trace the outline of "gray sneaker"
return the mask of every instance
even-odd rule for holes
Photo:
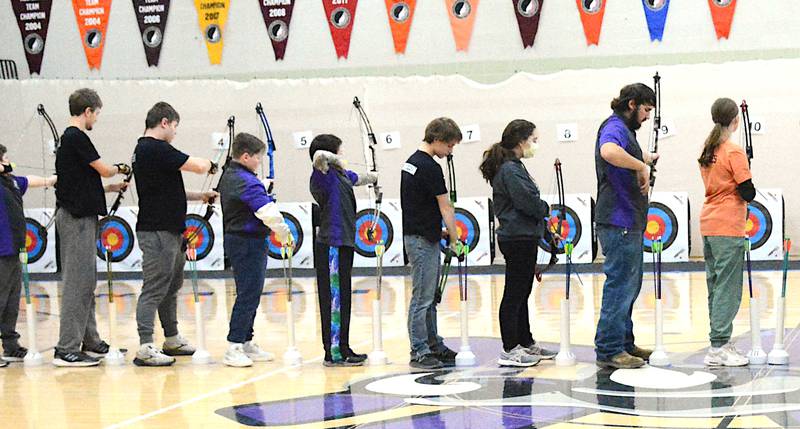
[[[557,353],[553,351],[540,346],[539,344],[534,341],[531,345],[524,348],[529,355],[535,356],[542,360],[549,360],[554,359]]]
[[[166,338],[166,339],[163,345],[163,354],[170,356],[191,356],[195,351],[195,347],[190,344],[185,338],[179,334],[175,336]]]
[[[145,344],[140,347],[133,362],[138,366],[170,366],[175,363],[175,358],[168,356],[161,351],[157,349],[151,344]]]
[[[528,367],[533,366],[539,363],[540,359],[539,357],[528,353],[527,349],[518,344],[515,348],[508,352],[504,351],[506,350],[501,351],[500,356],[497,361],[499,366]]]

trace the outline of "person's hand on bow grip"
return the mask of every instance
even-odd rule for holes
[[[453,253],[453,255],[457,257],[459,261],[464,261],[467,253],[467,247],[464,243],[459,240],[454,240],[456,241],[451,242],[449,246],[449,250]]]
[[[130,166],[124,163],[118,163],[113,165],[118,169],[118,174],[125,175],[126,175],[130,174],[132,170]]]

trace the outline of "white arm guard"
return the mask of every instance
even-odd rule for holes
[[[285,223],[282,215],[278,209],[276,203],[272,202],[263,206],[255,212],[255,216],[259,219],[276,234],[276,236],[281,243],[284,243],[288,237],[290,232],[287,224]]]
[[[360,186],[373,184],[377,183],[378,175],[374,173],[368,172],[367,173],[359,174],[358,179],[354,185],[355,186]]]
[[[333,166],[342,169],[344,168],[342,160],[335,154],[328,151],[320,150],[315,152],[313,162],[313,167],[319,170],[324,173],[327,173],[330,167]]]

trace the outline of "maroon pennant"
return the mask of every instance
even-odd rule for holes
[[[149,66],[158,66],[170,5],[170,0],[133,0],[133,6],[137,19],[147,60]]]
[[[525,48],[532,47],[534,44],[535,38],[538,31],[540,16],[544,0],[512,0],[523,44]]]
[[[294,4],[294,0],[258,0],[261,7],[262,14],[273,49],[276,60],[283,60],[288,40],[290,23]]]
[[[52,0],[41,0],[37,1],[21,0],[11,0],[14,13],[16,17],[21,34],[22,39],[30,74],[40,74],[41,67],[49,23]]]

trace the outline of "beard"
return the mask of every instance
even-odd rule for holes
[[[628,129],[632,131],[636,131],[641,128],[642,124],[638,120],[638,109],[637,109],[624,116],[623,117],[626,125]]]

